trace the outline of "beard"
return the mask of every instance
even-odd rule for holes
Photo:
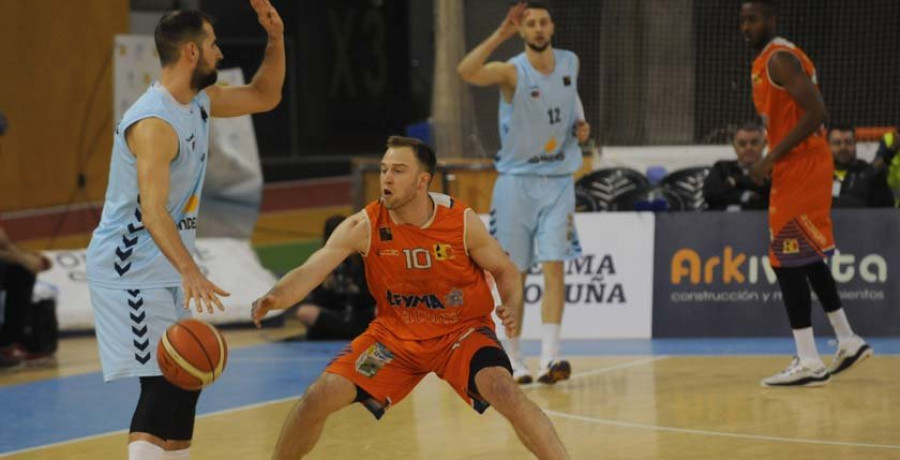
[[[213,67],[207,70],[202,70],[199,66],[193,70],[191,78],[191,88],[195,91],[200,91],[216,83],[217,79],[217,69]]]
[[[531,49],[536,52],[541,53],[545,51],[549,46],[551,41],[547,40],[543,45],[537,45],[530,42],[526,42],[526,45]]]

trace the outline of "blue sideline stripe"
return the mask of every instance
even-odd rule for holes
[[[139,391],[138,379],[120,379],[104,385],[101,373],[91,373],[0,388],[0,406],[4,415],[0,424],[0,454],[7,452],[84,437],[128,428]],[[317,377],[328,362],[346,344],[341,342],[314,343],[273,344],[231,350],[226,370],[221,378],[201,395],[197,413],[203,414],[299,395]]]
[[[22,449],[125,429],[129,426],[139,390],[137,379],[125,379],[104,384],[99,372],[0,388],[0,406],[4,416],[0,418],[0,454]],[[231,350],[226,371],[218,382],[205,391],[200,400],[197,413],[203,414],[297,396],[318,376],[329,360],[345,346],[346,342],[287,342]],[[562,353],[571,356],[636,355],[710,355],[792,355],[794,351],[793,339],[779,338],[644,339],[568,340],[563,342]],[[900,338],[870,338],[869,342],[877,355],[900,355]],[[523,351],[531,357],[540,354],[540,341],[524,340]],[[828,338],[819,338],[818,347],[823,356],[835,351]]]

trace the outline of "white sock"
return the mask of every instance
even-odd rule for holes
[[[522,359],[520,347],[520,340],[519,336],[514,338],[506,338],[504,347],[508,355],[513,362],[522,362]]]
[[[544,323],[542,326],[542,348],[540,365],[542,369],[546,368],[550,363],[559,357],[559,346],[560,324],[550,323]]]
[[[167,460],[186,460],[190,458],[190,448],[186,448],[178,450],[170,451],[166,451],[164,459]]]
[[[833,327],[839,342],[852,338],[854,334],[850,326],[843,308],[827,313],[829,320]]]
[[[128,448],[129,456],[129,460],[163,460],[165,455],[165,450],[161,447],[147,441],[134,441],[129,443]]]
[[[797,350],[797,354],[801,362],[805,364],[818,364],[822,362],[817,350],[813,333],[812,327],[800,329],[794,329],[793,333],[795,340]]]

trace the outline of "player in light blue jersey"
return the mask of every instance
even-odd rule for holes
[[[190,314],[192,305],[197,311],[223,309],[219,296],[229,295],[203,275],[192,258],[202,186],[208,161],[209,117],[231,117],[271,110],[280,102],[285,72],[283,22],[268,0],[249,0],[269,38],[263,62],[249,85],[226,87],[215,86],[218,62],[223,58],[209,17],[197,11],[177,11],[165,14],[156,26],[155,41],[162,68],[160,81],[155,83],[129,108],[116,128],[106,195],[101,222],[93,234],[87,254],[87,272],[103,374],[106,381],[127,377],[140,377],[140,397],[131,422],[129,438],[129,458],[133,460],[188,458],[192,438],[196,405],[200,392],[181,389],[164,380],[156,363],[156,344],[169,325]]]
[[[458,71],[463,80],[476,86],[500,86],[499,124],[501,148],[494,160],[499,175],[493,191],[490,221],[491,231],[522,272],[523,280],[529,268],[536,262],[541,262],[545,288],[542,303],[542,350],[538,381],[550,384],[569,378],[571,371],[569,363],[559,358],[559,337],[564,305],[564,261],[579,257],[581,249],[574,223],[575,200],[573,175],[583,163],[579,143],[588,140],[590,131],[577,90],[579,63],[577,56],[570,51],[553,49],[551,42],[555,27],[548,8],[536,1],[514,5],[499,28],[460,62]],[[514,378],[520,383],[531,383],[532,376],[522,359],[519,347],[520,327],[505,344],[514,368]],[[499,45],[517,33],[524,40],[524,52],[505,62],[485,62]],[[520,303],[515,311],[522,318],[523,308]]]

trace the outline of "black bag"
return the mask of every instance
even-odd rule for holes
[[[58,347],[59,337],[59,327],[56,314],[56,299],[46,299],[35,303],[31,303],[25,315],[25,328],[23,336],[23,344],[25,348],[29,353],[45,354],[54,354]]]

